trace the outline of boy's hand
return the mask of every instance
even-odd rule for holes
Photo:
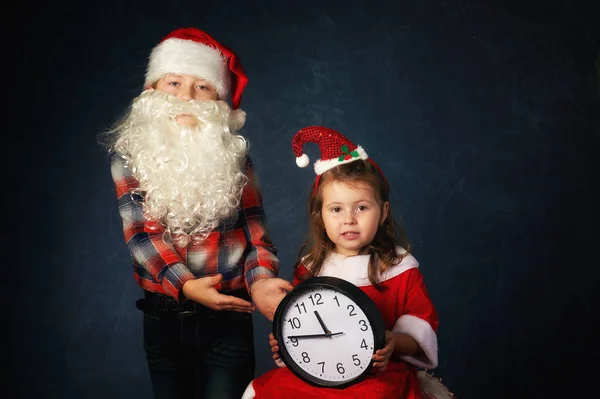
[[[203,305],[211,309],[219,311],[231,311],[251,313],[255,308],[252,303],[237,297],[219,293],[215,287],[222,279],[222,274],[213,276],[200,278],[186,281],[182,287],[183,293],[187,298]]]
[[[394,333],[386,329],[385,334],[385,345],[383,348],[376,351],[372,358],[374,362],[373,367],[374,371],[379,372],[385,370],[386,367],[395,347],[395,342]]]
[[[251,293],[252,299],[257,308],[268,320],[272,321],[276,310],[280,302],[287,293],[293,289],[293,287],[291,283],[280,278],[267,278],[255,282],[251,288]]]

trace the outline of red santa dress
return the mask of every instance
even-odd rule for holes
[[[368,269],[369,255],[346,257],[336,253],[331,253],[324,262],[320,275],[337,277],[350,282],[362,289],[374,302],[382,315],[386,329],[394,332],[408,334],[418,343],[422,350],[420,356],[391,357],[385,370],[377,373],[371,372],[366,378],[355,384],[343,389],[315,387],[301,380],[285,367],[273,369],[251,381],[242,399],[271,399],[354,398],[383,398],[387,399],[402,398],[413,399],[421,397],[417,367],[432,369],[437,366],[437,335],[438,319],[436,311],[428,295],[423,277],[418,268],[418,261],[411,255],[406,253],[400,262],[389,268],[381,275],[380,284],[387,289],[379,291],[368,280]],[[309,272],[301,264],[294,273],[294,284],[299,283],[298,276]],[[405,253],[404,249],[398,247],[398,253]]]

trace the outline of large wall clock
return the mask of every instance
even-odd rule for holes
[[[279,304],[273,319],[273,331],[280,348],[279,355],[287,367],[298,377],[315,386],[343,388],[360,381],[370,369],[374,352],[383,347],[385,342],[385,328],[381,314],[371,299],[356,286],[342,279],[331,277],[314,277],[298,284]]]

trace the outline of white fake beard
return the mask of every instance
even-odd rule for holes
[[[144,214],[147,219],[159,222],[165,229],[165,237],[180,247],[187,245],[190,240],[201,242],[225,218],[231,215],[240,203],[241,193],[247,179],[243,173],[247,142],[242,136],[233,133],[229,126],[230,107],[225,101],[184,101],[160,91],[146,91],[134,100],[130,113],[113,131],[117,135],[113,149],[125,158],[130,169],[140,184],[138,192],[144,196]],[[174,118],[181,113],[197,117],[199,121],[195,126],[179,125]]]

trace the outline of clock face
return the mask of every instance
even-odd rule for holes
[[[379,312],[369,297],[357,287],[344,280],[331,277],[315,277],[300,284],[282,300],[277,310],[273,323],[273,330],[280,346],[280,356],[288,368],[299,377],[314,385],[329,387],[344,387],[358,381],[370,368],[374,352],[383,346],[385,333],[383,321]]]

